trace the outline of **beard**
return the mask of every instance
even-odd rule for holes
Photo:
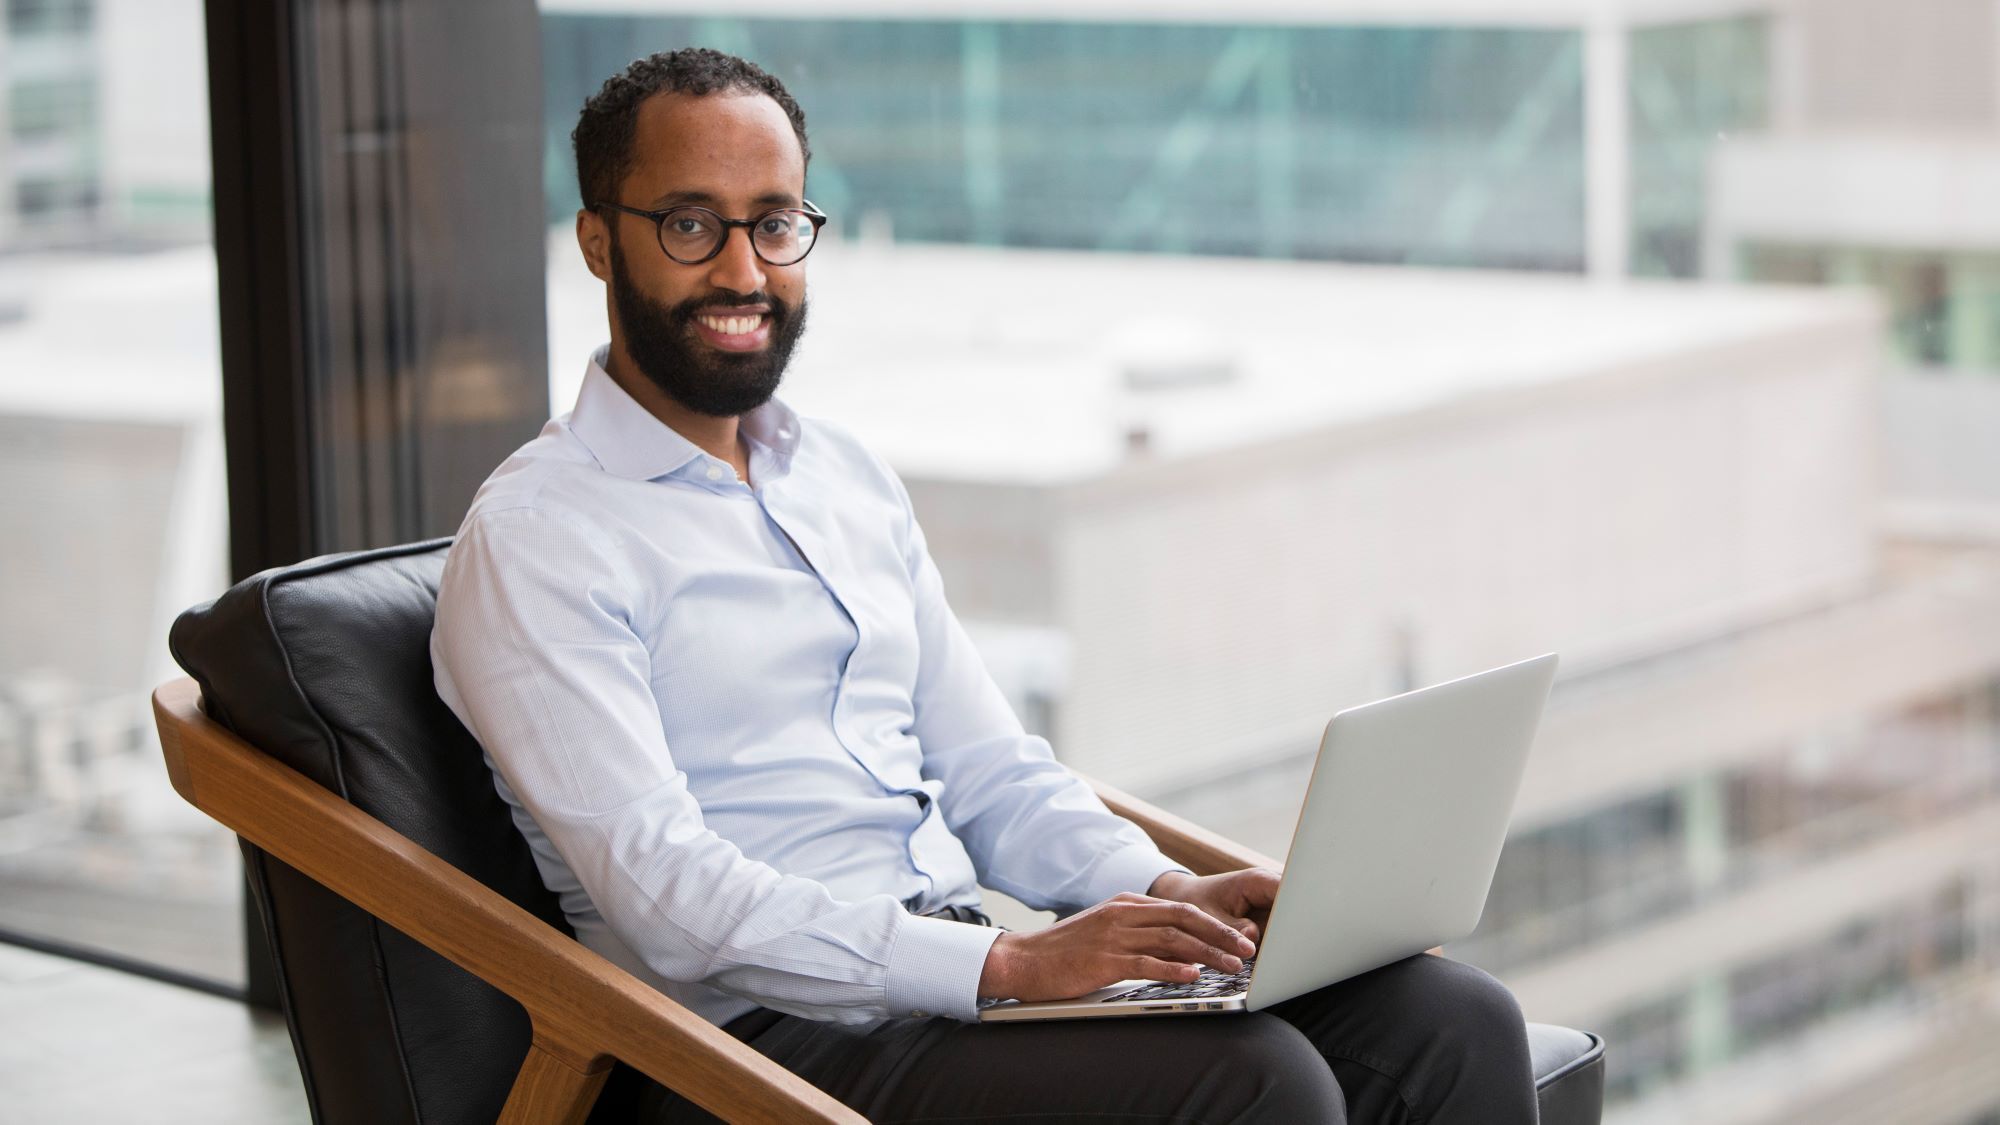
[[[614,239],[611,250],[614,301],[626,350],[640,373],[686,410],[711,417],[741,416],[765,404],[775,392],[805,324],[807,305],[803,300],[795,307],[761,292],[737,298],[707,297],[668,306],[647,298],[627,275],[623,257]],[[724,352],[700,342],[692,323],[698,313],[710,310],[723,311],[749,304],[768,304],[769,337],[764,349],[753,352]]]

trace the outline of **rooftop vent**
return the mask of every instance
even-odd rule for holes
[[[1109,350],[1128,390],[1151,392],[1231,383],[1240,376],[1237,355],[1218,334],[1201,325],[1162,317],[1131,321],[1121,324],[1109,337]]]

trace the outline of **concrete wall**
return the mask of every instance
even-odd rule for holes
[[[1985,372],[1954,374],[1927,373],[1888,380],[1882,386],[1889,526],[1896,533],[1922,538],[2000,542],[2000,380]]]
[[[1778,106],[1779,119],[1821,130],[1959,130],[2000,128],[2000,7],[1991,0],[1791,0],[1779,4],[1780,19],[1794,25],[1779,35],[1795,34],[1800,68],[1796,81],[1779,83],[1780,96],[1798,99],[1797,106]]]
[[[1057,751],[1080,768],[1144,792],[1310,750],[1325,719],[1337,707],[1551,648],[1565,653],[1571,672],[1632,659],[1846,596],[1875,575],[1877,506],[1873,370],[1877,324],[1863,306],[1838,304],[1827,323],[1529,390],[1477,396],[1398,418],[1320,431],[1226,454],[1145,464],[1060,491],[1053,512],[1054,621],[1071,638],[1069,686],[1055,706]],[[978,587],[969,566],[941,563],[956,592]],[[941,557],[966,558],[926,512]],[[942,484],[928,493],[931,510],[941,510]]]
[[[1834,137],[1807,135],[1736,138],[1717,146],[1710,160],[1703,267],[1713,277],[1735,277],[1735,249],[1747,242],[1988,253],[2000,250],[2000,209],[1992,204],[2000,195],[2000,136],[1938,138],[1926,136]]]
[[[185,464],[188,428],[180,424],[41,417],[0,412],[0,527],[7,528],[0,550],[0,681],[33,674],[52,674],[86,693],[134,693],[149,687],[145,679],[157,670],[160,581],[167,568],[176,485]]]

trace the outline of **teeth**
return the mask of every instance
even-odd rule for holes
[[[729,317],[721,317],[704,315],[700,317],[703,323],[714,331],[726,335],[741,335],[753,332],[762,319],[760,315]]]

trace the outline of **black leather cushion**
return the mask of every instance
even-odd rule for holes
[[[1527,1025],[1533,1072],[1535,1076],[1542,1125],[1597,1125],[1602,1116],[1604,1044],[1598,1036],[1561,1026],[1531,1023]]]
[[[207,712],[250,742],[568,934],[558,904],[544,886],[471,737],[434,692],[428,642],[448,539],[314,560],[260,574],[180,616],[169,637],[174,657],[200,683]],[[255,848],[244,847],[256,901],[276,948],[280,989],[316,1122],[377,1125],[491,1122],[498,1114],[530,1039],[526,1013],[508,997]]]

